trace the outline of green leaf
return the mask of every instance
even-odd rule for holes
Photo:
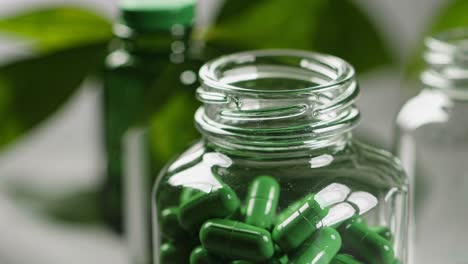
[[[154,115],[152,117],[150,125],[151,141],[151,150],[156,163],[161,166],[173,157],[174,154],[182,152],[187,146],[187,144],[193,141],[200,136],[193,125],[193,115],[199,103],[194,101],[192,93],[181,92],[170,97],[165,104],[161,106],[160,110]],[[190,122],[180,122],[183,121],[187,121],[190,120]]]
[[[64,223],[74,224],[78,223],[82,224],[93,225],[102,224],[102,214],[99,205],[99,199],[102,198],[101,194],[98,190],[90,189],[69,193],[65,195],[56,195],[41,192],[20,186],[11,185],[13,186],[8,186],[8,193],[18,205],[57,222]]]
[[[468,1],[464,0],[456,0],[451,2],[438,16],[435,21],[430,31],[434,33],[442,31],[447,29],[459,27],[468,27]]]
[[[0,119],[3,123],[0,127],[0,148],[9,143],[39,123],[60,107],[69,96],[89,73],[96,70],[101,65],[108,41],[112,36],[110,22],[96,14],[79,8],[65,7],[56,7],[40,10],[30,11],[9,17],[0,20],[0,32],[27,39],[34,43],[33,47],[42,52],[42,55],[18,61],[0,67]]]
[[[217,23],[202,36],[205,40],[211,56],[248,49],[281,48],[289,48],[316,51],[332,54],[343,58],[353,64],[359,72],[366,71],[382,65],[394,63],[391,53],[377,30],[370,21],[368,17],[349,0],[299,0],[292,3],[288,0],[264,0],[252,1],[228,0],[222,10]]]
[[[285,47],[298,48],[305,49],[313,43],[310,37],[317,29],[318,24],[314,21],[314,23],[308,23],[311,17],[317,17],[324,5],[324,1],[306,1],[306,7],[298,8],[296,4],[292,5],[288,0],[270,0],[268,1],[259,1],[254,4],[247,5],[246,8],[237,11],[237,15],[229,16],[225,18],[220,17],[218,25],[212,30],[212,40],[220,42],[225,45],[232,45],[234,49],[254,48]]]
[[[320,13],[318,30],[315,36],[314,42],[318,51],[335,55],[348,61],[355,67],[358,72],[364,72],[386,64],[392,64],[396,62],[390,48],[386,43],[384,39],[370,20],[365,13],[352,4],[353,1],[334,0],[329,0],[324,11]]]
[[[255,6],[261,3],[261,2],[265,2],[265,0],[249,1],[231,1],[227,0],[222,7],[218,15],[218,21],[226,20],[234,18],[240,13],[244,12],[244,11],[252,8],[252,6]]]
[[[414,78],[421,72],[425,65],[423,58],[423,53],[425,49],[424,42],[425,36],[430,36],[452,28],[468,27],[468,1],[464,0],[453,0],[448,2],[446,6],[442,8],[440,13],[436,15],[421,39],[417,49],[413,54],[407,68],[407,78]]]
[[[46,9],[30,11],[1,19],[0,22],[0,33],[5,33],[12,36],[21,37],[33,41],[38,50],[44,52],[71,46],[83,45],[85,44],[99,42],[110,39],[112,34],[110,22],[104,18],[92,12],[83,9],[70,7],[56,7]]]
[[[106,51],[107,41],[84,46],[72,48],[39,57],[26,59],[0,67],[0,148],[9,143],[39,123],[60,107],[75,90],[89,73],[94,72],[99,69]]]

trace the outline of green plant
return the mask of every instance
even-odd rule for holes
[[[380,66],[394,63],[393,55],[389,47],[385,42],[382,35],[363,11],[350,0],[299,0],[292,3],[288,0],[259,0],[255,1],[227,1],[219,16],[216,26],[210,29],[200,37],[205,38],[211,51],[216,54],[251,49],[278,48],[302,49],[322,52],[341,57],[350,62],[360,72],[364,72]]]
[[[34,56],[0,66],[0,119],[3,123],[0,127],[0,149],[17,139],[49,116],[63,104],[89,74],[95,74],[99,72],[107,44],[111,38],[111,22],[98,14],[75,7],[52,7],[47,9],[35,10],[0,19],[0,33],[30,41]],[[293,4],[288,0],[269,0],[247,1],[231,0],[226,2],[215,26],[208,30],[208,34],[203,35],[214,55],[247,49],[268,48],[295,48],[321,51],[340,56],[350,61],[361,72],[393,62],[391,53],[377,30],[363,12],[348,0],[315,1],[303,0],[297,1]],[[172,111],[181,111],[184,109],[176,109]]]
[[[98,72],[106,50],[107,43],[111,36],[111,23],[98,15],[91,12],[76,8],[61,7],[27,12],[0,20],[0,31],[6,35],[31,42],[32,57],[24,58],[0,66],[0,119],[2,123],[0,127],[0,149],[13,141],[48,117],[65,102],[87,76]]]

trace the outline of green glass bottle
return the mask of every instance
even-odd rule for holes
[[[103,212],[106,223],[120,233],[123,228],[125,192],[123,174],[123,152],[122,139],[129,129],[137,124],[151,124],[148,133],[151,143],[151,166],[156,168],[149,170],[148,178],[142,182],[148,182],[148,189],[155,176],[152,172],[158,170],[159,164],[163,164],[196,136],[194,129],[184,129],[185,137],[174,139],[170,136],[181,131],[170,131],[184,125],[191,127],[193,115],[197,105],[193,96],[196,86],[196,71],[199,67],[200,63],[190,58],[189,38],[194,17],[195,0],[166,0],[162,1],[124,0],[119,3],[121,12],[119,20],[114,27],[115,38],[111,44],[110,51],[106,59],[106,63],[103,98],[103,113],[105,154],[107,159],[106,175],[102,192]],[[165,127],[164,134],[158,135],[161,127]]]

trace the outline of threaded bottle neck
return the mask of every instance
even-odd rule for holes
[[[359,92],[358,86],[354,76],[354,69],[347,63],[339,58],[310,52],[290,50],[260,50],[221,57],[206,64],[200,70],[201,85],[196,94],[203,105],[197,112],[195,118],[198,128],[208,142],[225,150],[241,154],[245,153],[259,155],[260,153],[271,156],[289,154],[300,155],[312,149],[343,146],[348,140],[350,131],[356,124],[359,118],[359,112],[354,104]]]
[[[444,32],[435,36],[425,39],[426,50],[423,56],[427,66],[421,75],[421,81],[425,86],[442,91],[454,99],[468,100],[468,28],[456,29]]]

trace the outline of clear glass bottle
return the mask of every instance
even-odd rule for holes
[[[414,215],[414,234],[411,253],[414,263],[445,263],[449,264],[464,263],[468,258],[466,247],[468,243],[468,209],[467,205],[468,197],[468,45],[468,29],[454,29],[426,39],[426,49],[424,56],[427,66],[421,75],[423,88],[419,94],[407,102],[402,108],[397,118],[397,138],[395,146],[396,152],[407,172],[414,192],[411,211]]]
[[[182,137],[173,138],[172,127],[163,119],[170,115],[176,129],[192,121],[192,115],[199,103],[193,99],[196,87],[196,71],[202,64],[189,57],[189,38],[194,17],[196,0],[173,0],[145,1],[123,0],[118,3],[121,13],[119,21],[114,27],[115,38],[111,46],[111,50],[106,59],[103,99],[103,113],[105,153],[107,160],[107,170],[102,192],[103,212],[106,223],[119,232],[123,229],[125,194],[124,177],[122,140],[130,128],[151,122],[151,127],[146,133],[151,140],[152,165],[158,170],[165,164],[170,157],[196,138],[196,130],[190,130]],[[142,179],[143,184],[138,184],[148,189],[156,176],[150,173],[147,179]],[[184,111],[176,111],[178,106],[185,106]],[[148,204],[145,208],[149,208],[149,198],[144,198]],[[159,134],[153,138],[152,133]],[[162,133],[161,126],[166,128]]]
[[[156,263],[216,263],[243,263],[236,260],[252,263],[329,263],[332,259],[338,263],[354,258],[371,264],[406,263],[407,205],[407,180],[399,162],[389,153],[353,140],[352,131],[359,119],[359,112],[354,104],[359,92],[353,68],[346,62],[336,57],[303,51],[287,50],[262,50],[224,56],[205,64],[200,71],[201,85],[197,91],[197,97],[204,103],[195,114],[195,123],[203,138],[164,167],[153,188],[153,239]]]

